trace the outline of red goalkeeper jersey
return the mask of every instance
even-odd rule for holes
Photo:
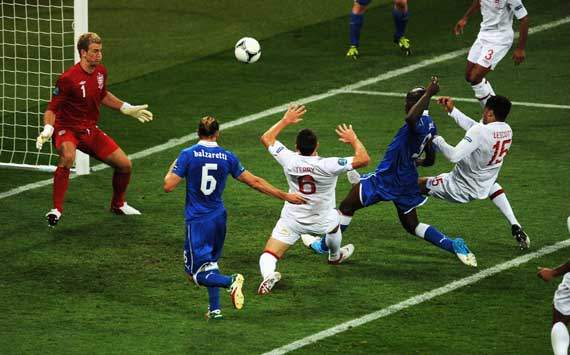
[[[106,68],[102,65],[97,65],[92,73],[88,73],[82,69],[79,62],[62,74],[57,81],[48,109],[52,111],[56,114],[55,128],[84,129],[94,127],[99,119],[101,101],[107,94],[106,86],[107,74]]]

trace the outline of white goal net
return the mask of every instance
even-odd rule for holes
[[[76,38],[79,34],[87,31],[87,0],[0,0],[0,18],[1,22],[0,45],[0,55],[2,63],[0,77],[0,111],[2,115],[0,125],[0,167],[28,168],[53,171],[58,158],[52,144],[45,144],[40,152],[35,147],[36,138],[43,127],[43,114],[51,97],[55,82],[60,74],[75,63],[77,59],[75,47]],[[86,170],[79,156],[76,166]]]

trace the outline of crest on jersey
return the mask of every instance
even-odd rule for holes
[[[345,166],[347,163],[347,159],[343,158],[339,158],[341,159],[338,159],[338,165],[343,166]]]
[[[104,85],[104,75],[102,73],[98,73],[97,76],[98,89],[101,90],[103,89]]]

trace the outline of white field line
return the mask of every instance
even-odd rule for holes
[[[407,96],[403,93],[389,92],[374,91],[362,90],[337,90],[338,93],[343,94],[356,94],[378,96],[393,97],[397,97],[399,98]],[[521,106],[542,108],[563,109],[570,109],[570,105],[546,104],[540,103],[524,102],[512,101],[512,104],[516,106]],[[479,103],[478,99],[472,98],[459,98],[453,97],[453,101],[460,102]],[[440,97],[436,96],[431,99],[435,100]]]
[[[319,101],[339,94],[340,91],[346,91],[357,90],[363,87],[406,74],[425,67],[453,59],[465,54],[469,51],[469,47],[457,50],[398,69],[392,70],[374,77],[324,93],[295,100],[293,102],[300,104],[307,104],[311,102]],[[190,134],[178,138],[172,139],[164,143],[130,155],[128,156],[132,160],[142,158],[189,142],[197,138],[196,134]],[[290,103],[286,103],[251,115],[242,117],[230,122],[221,125],[220,129],[226,129],[247,123],[253,121],[278,113],[285,111]],[[0,200],[20,193],[51,184],[52,179],[48,179],[25,185],[0,193]],[[534,27],[529,30],[530,34],[541,32],[570,22],[570,15],[559,20]],[[93,172],[109,168],[104,164],[99,164],[92,167]],[[74,175],[71,178],[78,176]]]
[[[349,330],[353,328],[393,314],[402,310],[419,304],[477,282],[506,270],[519,266],[531,260],[557,251],[570,246],[570,239],[566,239],[553,245],[547,246],[535,252],[524,255],[481,271],[471,276],[451,282],[443,286],[413,297],[401,302],[338,325],[299,340],[265,353],[263,355],[274,355],[285,354],[321,340]]]

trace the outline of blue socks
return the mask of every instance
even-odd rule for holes
[[[359,42],[361,29],[363,24],[363,15],[359,15],[352,13],[351,12],[350,23],[350,44],[354,46],[359,46]]]
[[[406,27],[408,20],[408,16],[409,12],[404,13],[399,10],[395,8],[393,8],[392,13],[394,21],[395,28],[394,37],[394,42],[398,42],[405,34]]]
[[[221,290],[217,287],[208,287],[209,303],[209,309],[210,311],[219,310],[220,308],[220,299],[219,295]]]
[[[196,279],[200,285],[208,287],[219,287],[228,288],[231,284],[232,280],[230,276],[225,276],[227,275],[220,274],[219,270],[209,270],[211,271],[201,272],[196,275]]]
[[[434,245],[451,253],[455,254],[453,247],[453,241],[445,235],[431,225],[425,232],[424,239],[428,241]]]

